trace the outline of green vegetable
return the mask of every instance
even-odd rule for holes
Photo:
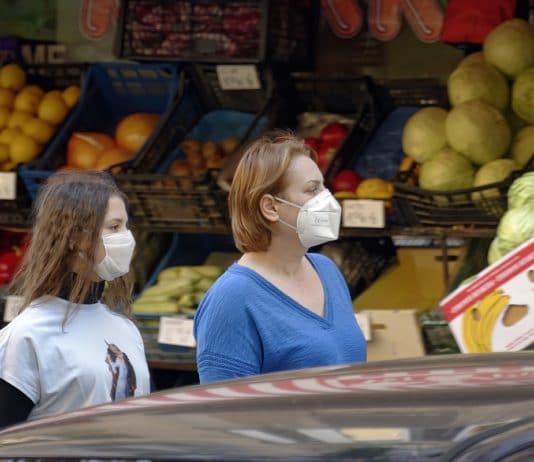
[[[534,172],[529,172],[524,174],[513,182],[508,191],[508,208],[511,209],[522,207],[527,204],[534,202]]]
[[[516,208],[509,209],[503,216],[500,221],[497,231],[497,236],[503,241],[515,246],[519,245],[533,237],[534,237],[534,200]]]

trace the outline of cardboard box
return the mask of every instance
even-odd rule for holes
[[[484,270],[470,283],[460,287],[440,303],[441,307],[458,344],[462,352],[479,353],[495,351],[516,351],[524,349],[534,343],[534,238],[533,238]]]
[[[414,310],[365,310],[357,312],[358,314],[369,318],[370,330],[370,337],[367,343],[367,357],[368,361],[374,361],[418,357],[426,355],[420,327],[419,326],[417,312]]]

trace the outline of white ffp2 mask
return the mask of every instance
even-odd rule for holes
[[[135,239],[131,231],[127,230],[122,232],[103,235],[102,239],[105,251],[105,256],[103,260],[95,266],[95,272],[101,278],[106,281],[111,281],[128,273],[129,271],[135,247]]]
[[[300,209],[297,218],[296,227],[279,219],[280,222],[296,231],[302,245],[306,248],[313,247],[331,241],[338,239],[341,219],[341,207],[338,201],[334,197],[329,190],[325,189],[315,196],[307,201],[301,206],[277,197],[274,198],[283,203],[296,207]]]

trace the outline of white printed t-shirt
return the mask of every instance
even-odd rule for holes
[[[0,332],[0,377],[30,398],[35,405],[27,420],[59,414],[85,407],[150,393],[149,373],[142,338],[135,324],[123,315],[112,312],[104,303],[81,304],[76,312],[63,327],[63,322],[69,303],[65,300],[55,297],[42,297],[32,303]]]

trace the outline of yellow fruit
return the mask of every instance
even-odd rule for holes
[[[0,143],[8,144],[9,145],[14,138],[21,133],[22,133],[20,129],[16,128],[6,128],[1,132],[0,133]]]
[[[28,112],[22,111],[13,111],[10,116],[8,122],[7,126],[10,128],[22,128],[26,122],[30,120],[32,118],[32,114]]]
[[[41,96],[37,92],[31,91],[27,91],[25,92],[21,92],[15,97],[14,106],[15,110],[28,112],[32,114],[36,114],[39,105],[41,100]]]
[[[4,107],[0,107],[0,130],[6,128],[11,114],[11,113],[9,109]]]
[[[18,134],[13,139],[10,144],[10,158],[12,162],[17,163],[23,163],[28,162],[36,158],[40,151],[40,145],[34,140],[30,137],[24,134]]]
[[[8,145],[3,143],[1,144],[0,145],[0,163],[2,163],[6,162],[10,160],[10,154],[9,156],[10,149]]]
[[[47,97],[51,97],[63,99],[63,93],[59,90],[52,90],[47,92],[46,92],[44,96],[45,98]]]
[[[17,164],[11,161],[8,161],[0,164],[0,170],[3,171],[10,171],[14,170],[17,166]]]
[[[4,88],[0,88],[0,107],[12,108],[13,106],[14,101],[15,97],[15,93],[12,91]]]
[[[0,87],[16,91],[18,91],[24,87],[26,80],[26,75],[23,69],[19,65],[15,64],[9,64],[0,68]]]
[[[337,199],[357,199],[358,197],[356,193],[357,192],[345,191],[337,191],[339,192],[335,192],[334,195]]]
[[[385,200],[390,199],[393,195],[394,189],[392,185],[388,182],[380,178],[370,178],[364,180],[359,184],[357,188],[356,193],[359,199],[374,199]]]
[[[36,85],[27,85],[20,90],[19,94],[24,93],[33,93],[38,95],[43,98],[44,94],[45,94],[43,89]]]
[[[23,132],[39,143],[44,144],[48,142],[54,134],[56,130],[54,126],[43,120],[37,118],[33,118],[25,124],[23,128]]]
[[[69,110],[66,104],[62,98],[58,98],[53,96],[45,96],[38,107],[38,117],[41,119],[54,125],[58,125],[64,120],[67,115]]]
[[[64,90],[62,95],[65,102],[68,107],[71,108],[75,106],[78,101],[80,97],[81,91],[79,86],[73,85],[71,86],[70,86]]]

